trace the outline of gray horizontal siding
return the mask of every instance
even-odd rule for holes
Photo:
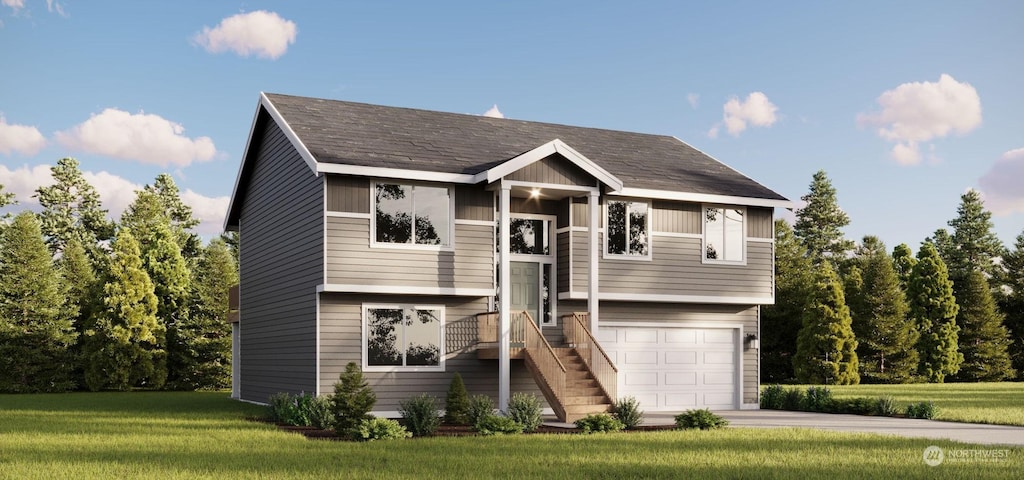
[[[509,180],[565,185],[593,186],[597,183],[594,178],[579,167],[567,160],[559,154],[554,154],[532,163],[504,177]]]
[[[263,117],[254,148],[255,164],[247,185],[240,216],[240,395],[242,399],[264,403],[272,393],[312,391],[315,384],[315,286],[322,282],[323,262],[323,233],[324,183],[308,167],[277,126]]]
[[[369,180],[365,178],[327,174],[327,207],[328,211],[359,213],[370,213]]]
[[[398,409],[401,401],[423,393],[436,397],[442,405],[454,372],[459,372],[469,393],[490,395],[497,403],[498,381],[498,360],[481,360],[477,358],[476,346],[478,336],[476,314],[487,311],[487,298],[401,296],[321,294],[321,346],[320,388],[322,392],[331,392],[346,364],[353,361],[362,366],[362,303],[409,303],[423,305],[445,305],[445,372],[364,372],[366,379],[377,395],[376,411],[393,411]],[[521,360],[512,360],[512,392],[521,391],[535,393],[546,407],[541,392]]]
[[[773,261],[772,244],[767,242],[747,242],[747,265],[702,264],[701,240],[697,238],[654,236],[652,243],[652,257],[651,261],[606,259],[602,256],[599,267],[601,293],[606,293],[760,297],[773,297],[772,265]],[[572,232],[572,274],[574,292],[587,292],[588,246],[587,231]]]
[[[327,221],[327,283],[390,286],[442,287],[451,288],[493,288],[494,253],[493,240],[493,227],[482,225],[455,225],[455,252],[446,251],[388,248],[370,248],[370,219],[330,217]]]
[[[455,214],[457,219],[461,219],[483,221],[493,221],[495,208],[494,197],[494,192],[485,190],[482,186],[470,186],[458,185],[455,190]]]

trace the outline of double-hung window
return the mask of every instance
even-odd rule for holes
[[[646,202],[632,201],[608,200],[606,205],[605,232],[605,256],[615,256],[621,258],[627,258],[650,259],[650,205]]]
[[[451,247],[453,221],[451,188],[443,187],[389,183],[375,183],[374,188],[374,231],[371,235],[374,244],[393,246],[405,245]]]
[[[745,261],[745,228],[744,224],[745,210],[739,208],[717,207],[704,207],[704,249],[703,262],[708,263],[741,263]]]
[[[443,306],[404,305],[363,305],[363,329],[364,369],[368,371],[444,371],[444,344],[443,337],[445,310]]]

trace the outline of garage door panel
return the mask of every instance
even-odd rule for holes
[[[703,385],[727,385],[731,386],[735,382],[735,378],[732,372],[706,372],[702,374]]]
[[[696,393],[666,393],[661,395],[664,400],[665,401],[661,404],[668,409],[684,409],[698,406],[697,395]]]
[[[721,408],[733,408],[733,397],[732,393],[705,393],[703,396],[703,404],[706,406]]]
[[[703,352],[703,363],[711,365],[717,364],[720,365],[730,365],[734,364],[734,352],[721,352],[713,351],[711,352]]]
[[[734,344],[733,335],[733,331],[730,329],[709,329],[703,330],[704,336],[704,344],[725,344],[732,345]]]
[[[658,361],[659,352],[655,350],[651,350],[649,351],[630,351],[624,352],[624,365],[657,365]]]
[[[680,385],[684,385],[697,386],[697,372],[669,372],[664,375],[663,384],[675,386]]]
[[[693,365],[697,363],[697,352],[693,351],[688,351],[672,350],[664,352],[665,360],[665,364],[670,365]]]
[[[697,343],[697,331],[690,329],[664,329],[665,343],[670,344],[684,344],[693,345]]]
[[[653,328],[649,329],[634,329],[630,328],[628,329],[623,329],[624,334],[623,341],[628,344],[658,344],[658,330]]]
[[[658,372],[627,372],[624,376],[624,384],[628,387],[641,387],[641,391],[645,387],[657,387],[659,383],[658,380]]]
[[[596,338],[601,345],[610,344],[608,345],[618,343],[618,339],[619,329],[608,327],[601,327],[598,331]]]

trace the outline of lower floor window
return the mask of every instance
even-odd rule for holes
[[[364,305],[363,309],[365,366],[367,370],[438,370],[443,368],[443,338],[444,306],[384,305]]]

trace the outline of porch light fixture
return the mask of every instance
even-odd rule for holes
[[[746,335],[745,339],[746,341],[747,349],[755,350],[759,349],[759,340],[756,334],[751,333],[751,334]]]
[[[533,188],[530,193],[530,197],[532,198],[536,198],[540,196],[541,192],[542,191],[538,188]]]

